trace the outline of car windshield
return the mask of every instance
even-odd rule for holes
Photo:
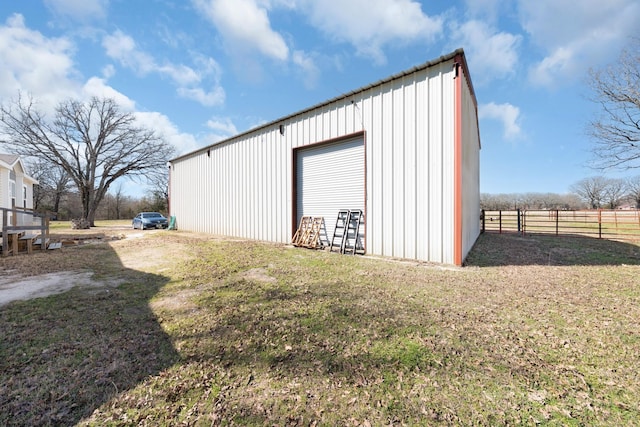
[[[142,215],[142,216],[146,218],[154,218],[161,217],[163,216],[159,213],[146,213]]]

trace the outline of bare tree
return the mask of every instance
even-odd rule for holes
[[[626,179],[626,191],[627,195],[634,203],[636,208],[640,209],[640,175]]]
[[[517,208],[515,200],[518,196],[514,194],[497,194],[481,193],[480,198],[480,205],[482,209],[489,210],[508,210]]]
[[[593,152],[596,158],[596,166],[604,169],[609,168],[620,168],[624,169],[640,167],[640,39],[634,39],[629,48],[624,50],[616,63],[602,70],[591,70],[589,82],[593,95],[592,100],[601,106],[602,110],[600,116],[591,121],[589,125],[589,131],[595,142]]]
[[[142,176],[163,167],[174,152],[173,148],[152,130],[139,126],[134,115],[121,111],[113,99],[93,97],[88,103],[70,99],[57,105],[53,121],[47,121],[45,116],[36,109],[33,100],[24,101],[21,97],[11,105],[0,107],[0,126],[12,151],[25,156],[45,158],[62,168],[70,176],[78,191],[82,204],[82,217],[94,225],[95,214],[100,202],[107,193],[110,186],[117,180],[125,176]]]
[[[606,187],[604,193],[604,200],[608,206],[609,209],[615,209],[619,207],[626,194],[625,193],[626,187],[625,180],[621,179],[608,179]]]
[[[167,166],[163,169],[159,169],[149,176],[148,177],[149,188],[154,199],[162,205],[162,209],[155,209],[168,212],[169,204],[169,172]]]
[[[33,177],[38,180],[39,184],[34,187],[34,207],[36,210],[44,208],[57,213],[59,211],[62,198],[70,189],[72,184],[71,177],[62,167],[43,158],[38,157],[28,159],[29,169]]]
[[[121,219],[121,210],[125,200],[126,200],[126,196],[124,193],[124,187],[121,181],[114,187],[113,198],[114,210],[115,215],[115,219]]]
[[[584,178],[571,186],[570,190],[586,203],[593,209],[597,209],[601,207],[606,193],[609,180],[602,176],[596,176],[594,177]]]
[[[562,210],[579,209],[583,208],[583,204],[579,198],[573,194],[540,193],[512,194],[492,194],[482,193],[480,196],[480,204],[482,209],[489,210],[512,210],[519,209],[552,210]]]

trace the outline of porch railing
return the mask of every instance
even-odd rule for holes
[[[46,213],[40,213],[28,208],[12,207],[14,208],[0,208],[2,224],[2,255],[5,256],[9,253],[9,235],[14,232],[22,232],[35,231],[39,232],[42,244],[40,246],[42,250],[46,249],[49,238],[49,226],[50,214]]]

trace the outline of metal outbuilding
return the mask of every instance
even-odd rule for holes
[[[480,233],[479,159],[480,143],[476,100],[463,50],[459,49],[437,59],[170,161],[170,214],[176,217],[178,227],[183,230],[286,243],[290,242],[302,216],[324,217],[326,233],[325,244],[329,244],[340,208],[363,210],[362,243],[367,254],[461,265]]]

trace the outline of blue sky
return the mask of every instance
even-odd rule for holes
[[[68,97],[110,96],[116,99],[124,110],[134,112],[142,123],[159,130],[182,154],[329,99],[464,47],[479,105],[481,141],[481,193],[567,192],[572,184],[585,177],[602,174],[588,167],[591,143],[585,132],[588,121],[597,111],[585,84],[589,69],[612,65],[632,37],[640,37],[640,2],[633,0],[465,0],[454,1],[374,0],[33,0],[0,2],[0,101],[14,99],[20,91],[34,95],[44,112]],[[634,173],[606,172],[607,177],[621,177]]]

